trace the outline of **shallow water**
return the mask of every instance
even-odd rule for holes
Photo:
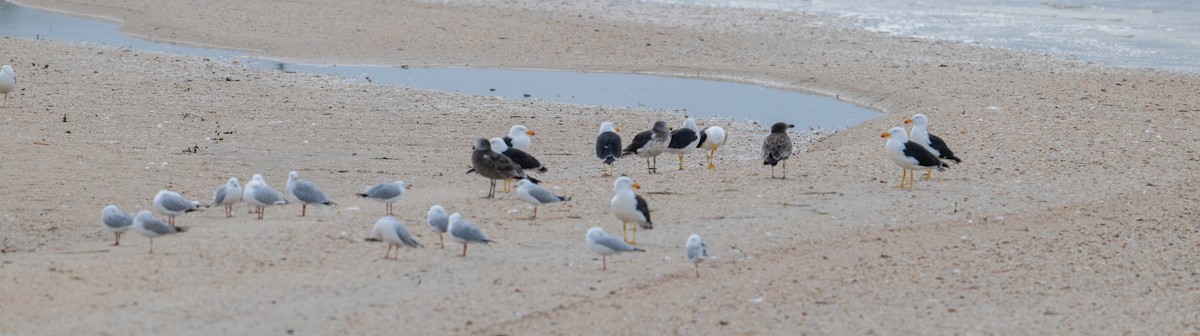
[[[119,32],[117,24],[77,18],[0,2],[0,35],[14,37],[90,43],[138,50],[168,52],[201,57],[233,59],[248,67],[333,75],[378,84],[404,85],[418,88],[483,96],[498,96],[510,99],[537,99],[578,104],[675,110],[685,110],[687,115],[698,118],[718,117],[735,120],[756,120],[768,124],[778,121],[790,122],[801,129],[816,127],[839,129],[876,117],[881,113],[832,98],[758,86],[726,82],[631,74],[461,68],[410,68],[371,66],[342,66],[293,64],[249,56],[243,52],[182,46],[148,41],[130,37]]]
[[[664,3],[805,12],[851,19],[864,29],[903,36],[938,39],[1044,53],[1068,59],[1076,59],[1126,67],[1147,67],[1193,73],[1200,71],[1200,0],[971,0],[850,0],[828,1],[762,0],[630,0]]]

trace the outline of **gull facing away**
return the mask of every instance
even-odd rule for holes
[[[155,218],[151,212],[147,210],[141,210],[135,217],[131,229],[150,239],[150,246],[149,253],[153,253],[153,239],[160,236],[174,235],[186,231],[186,227],[175,227],[168,225],[157,218]]]
[[[395,259],[398,259],[399,251],[401,247],[406,246],[412,248],[424,247],[420,243],[416,241],[401,221],[391,216],[385,216],[378,220],[373,229],[373,237],[380,239],[388,244],[388,249],[385,253],[385,259],[388,259],[390,253],[393,248],[397,251]]]
[[[243,201],[247,202],[255,207],[255,212],[259,220],[263,220],[266,207],[277,205],[284,205],[288,203],[281,193],[270,187],[265,181],[260,174],[254,174],[250,183],[248,183],[243,191]]]
[[[680,163],[679,170],[684,170],[684,155],[690,153],[699,146],[701,139],[699,135],[699,130],[695,123],[695,119],[691,118],[686,118],[682,127],[671,132],[671,140],[666,151],[667,153],[678,154]]]
[[[902,167],[902,174],[901,183],[897,188],[904,188],[906,176],[909,181],[908,186],[910,190],[913,186],[913,178],[916,174],[915,170],[933,170],[931,169],[943,170],[949,166],[947,165],[923,147],[915,142],[910,141],[903,127],[895,127],[881,135],[888,139],[885,148],[890,159],[896,164]],[[911,174],[907,172],[913,170]]]
[[[671,140],[671,133],[667,129],[665,121],[656,121],[651,130],[644,131],[636,135],[627,147],[623,150],[623,154],[628,154],[633,153],[640,157],[646,158],[649,173],[657,173],[656,166],[656,158],[666,150]],[[653,165],[650,163],[653,158]]]
[[[782,178],[786,180],[786,161],[792,153],[792,141],[787,134],[787,129],[794,128],[794,125],[781,122],[778,122],[772,125],[771,132],[764,140],[762,148],[763,152],[763,165],[771,165],[771,178],[775,178],[774,173],[774,167],[781,162],[783,163],[783,174]]]
[[[113,246],[119,246],[120,239],[122,234],[132,228],[134,218],[129,214],[122,211],[115,205],[107,205],[102,211],[101,218],[102,222],[108,231],[115,233],[115,241]]]
[[[503,141],[507,146],[528,152],[531,148],[532,142],[531,136],[535,135],[535,132],[526,128],[526,126],[517,124],[511,127],[508,136],[502,138]]]
[[[480,138],[476,140],[471,158],[473,168],[467,172],[476,172],[480,175],[490,180],[490,185],[489,194],[483,198],[493,198],[495,194],[496,180],[505,179],[518,179],[527,178],[522,168],[506,156],[493,151],[489,140]],[[535,179],[530,178],[534,182],[540,182]]]
[[[642,197],[634,193],[633,189],[640,189],[640,186],[629,177],[622,176],[616,179],[614,183],[615,196],[611,200],[610,206],[614,214],[623,224],[623,237],[625,242],[636,244],[636,233],[639,226],[647,230],[653,229],[653,224],[651,220],[648,205]],[[633,233],[633,239],[631,242],[625,235],[628,223],[634,223]]]
[[[8,95],[15,90],[16,83],[15,80],[15,74],[12,67],[6,64],[0,67],[0,94],[4,94],[3,105],[0,105],[6,107]]]
[[[448,232],[452,239],[463,244],[462,258],[466,256],[468,244],[473,244],[478,243],[489,244],[496,241],[488,239],[484,233],[474,224],[464,220],[460,214],[456,212],[449,216]]]
[[[439,234],[439,243],[442,249],[445,247],[443,239],[443,234],[446,233],[449,225],[449,216],[441,205],[432,205],[427,214],[427,222],[430,228]]]
[[[299,179],[298,172],[290,171],[288,181],[285,186],[287,190],[295,200],[299,201],[302,205],[302,218],[306,213],[306,208],[308,204],[312,204],[316,206],[322,205],[331,206],[336,206],[336,204],[329,200],[325,193],[318,188],[314,182]]]
[[[538,205],[543,204],[548,204],[557,203],[570,200],[570,198],[557,195],[526,179],[523,179],[518,182],[517,194],[519,198],[535,206],[531,219],[536,219]]]
[[[613,167],[612,163],[621,157],[622,153],[621,142],[621,137],[616,133],[620,130],[615,128],[612,122],[602,122],[596,141],[596,155],[604,164],[608,165],[608,170],[601,176],[611,176]]]
[[[602,256],[602,270],[606,270],[606,260],[607,256],[624,252],[636,251],[637,252],[645,252],[643,249],[637,248],[619,239],[612,235],[605,233],[601,227],[594,227],[588,230],[585,240],[589,248],[594,252]]]
[[[232,217],[232,208],[236,203],[241,201],[243,192],[239,180],[235,177],[231,177],[227,182],[227,183],[215,189],[213,200],[209,207],[220,205],[224,206],[226,218]]]
[[[953,153],[943,139],[928,132],[928,117],[922,114],[917,114],[910,118],[906,119],[904,123],[913,125],[910,135],[911,141],[923,146],[927,150],[935,156],[941,159],[954,160],[956,164],[963,161]],[[928,170],[925,179],[931,179],[932,170]]]
[[[381,183],[368,188],[365,192],[356,194],[361,197],[385,203],[387,215],[393,215],[393,203],[397,202],[405,196],[408,187],[404,181],[398,180],[399,181]]]
[[[700,277],[698,265],[703,261],[708,258],[708,247],[698,234],[693,234],[688,239],[685,246],[685,254],[689,260],[694,264],[695,268],[696,276]]]
[[[168,224],[175,227],[175,217],[182,214],[193,211],[198,210],[201,205],[199,201],[185,199],[179,193],[164,189],[159,191],[152,201],[157,211],[164,215],[168,216]]]
[[[710,150],[706,154],[708,162],[708,169],[715,169],[713,162],[714,155],[719,146],[723,145],[727,139],[725,130],[718,126],[712,126],[705,129],[700,136],[700,143],[696,146],[703,150]]]

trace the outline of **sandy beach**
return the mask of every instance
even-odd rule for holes
[[[248,51],[258,56],[307,63],[546,69],[639,73],[733,81],[827,95],[885,112],[883,116],[826,136],[797,139],[786,180],[770,179],[759,152],[769,124],[700,119],[700,127],[719,125],[731,133],[710,171],[701,152],[689,155],[683,172],[672,155],[659,157],[660,174],[646,174],[643,160],[630,156],[617,162],[617,172],[636,178],[654,216],[655,229],[637,234],[643,253],[612,256],[601,272],[601,259],[584,245],[584,233],[594,225],[619,234],[620,224],[609,209],[613,181],[592,151],[600,122],[614,121],[627,141],[658,119],[678,128],[685,117],[679,113],[473,96],[351,82],[336,77],[245,68],[235,62],[107,47],[10,38],[0,39],[0,57],[16,69],[18,86],[0,113],[0,170],[7,181],[0,189],[0,334],[304,334],[507,335],[1086,334],[1200,335],[1200,243],[1198,175],[1200,76],[1145,69],[1117,68],[1006,50],[864,32],[832,18],[784,12],[600,2],[482,1],[149,1],[20,0],[22,5],[124,23],[122,32],[149,39]],[[301,214],[298,204],[267,208],[265,220],[256,220],[241,203],[229,219],[216,207],[178,217],[188,233],[153,241],[129,232],[116,247],[100,222],[100,208],[113,203],[130,213],[149,208],[157,190],[170,189],[206,203],[231,175],[247,182],[256,172],[281,191],[291,170],[320,185],[340,206]],[[504,135],[517,122],[535,130],[533,153],[551,170],[538,176],[547,188],[574,198],[567,203],[541,206],[536,220],[529,220],[533,208],[508,192],[487,200],[487,179],[467,173],[473,140]],[[885,155],[880,134],[914,113],[924,113],[964,162],[908,189],[897,189],[901,172]],[[395,212],[426,248],[400,250],[398,260],[382,260],[383,244],[364,241],[385,205],[353,196],[370,185],[402,179],[412,187]],[[463,214],[499,243],[471,247],[467,256],[447,237],[444,249],[423,218],[433,203]],[[682,248],[690,233],[703,235],[714,255],[695,276]]]

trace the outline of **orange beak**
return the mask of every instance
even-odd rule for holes
[[[640,189],[640,185],[639,184],[635,182],[632,186],[634,190],[635,189]]]
[[[532,130],[527,130],[526,134],[531,136],[535,135],[535,132]]]
[[[617,132],[620,132],[620,128],[615,128],[616,133]]]
[[[910,124],[914,121],[910,118],[906,118],[904,122],[906,124]]]
[[[890,133],[888,132],[884,132],[883,134],[882,132],[881,138],[886,138],[890,137]]]

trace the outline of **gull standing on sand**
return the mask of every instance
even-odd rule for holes
[[[284,186],[296,201],[300,201],[300,217],[304,217],[310,203],[315,206],[323,205],[336,206],[320,188],[317,188],[317,184],[307,180],[300,180],[300,173],[293,171],[288,174],[287,185]]]
[[[696,146],[703,150],[709,150],[709,153],[706,154],[708,162],[708,169],[715,169],[715,165],[713,163],[715,152],[719,146],[723,145],[727,139],[725,130],[718,126],[710,126],[703,131],[700,135],[700,143]]]
[[[175,226],[175,217],[179,215],[199,209],[202,204],[198,201],[186,199],[176,192],[164,189],[159,191],[153,200],[153,204],[158,211],[162,214],[168,216],[168,222],[171,226]]]
[[[524,151],[516,148],[511,148],[505,144],[503,140],[499,138],[492,138],[490,141],[491,151],[504,155],[525,170],[533,170],[542,173],[549,171],[536,158]],[[504,179],[504,191],[510,191],[510,179]]]
[[[621,143],[621,138],[617,133],[620,129],[616,129],[612,123],[606,121],[601,124],[600,130],[596,140],[596,156],[604,162],[608,166],[608,170],[601,176],[611,176],[613,167],[612,163],[621,157],[622,152]]]
[[[387,260],[393,248],[397,251],[395,259],[398,259],[399,250],[403,245],[412,248],[424,247],[416,241],[401,221],[391,216],[385,216],[378,220],[373,229],[373,235],[376,239],[380,239],[388,245],[388,250],[384,253]]]
[[[494,242],[486,237],[486,236],[475,224],[465,221],[460,214],[456,212],[449,216],[448,232],[452,239],[462,244],[464,248],[461,256],[464,257],[466,256],[468,244],[473,244],[478,243],[489,244]]]
[[[254,174],[250,183],[248,183],[243,191],[243,201],[244,201],[254,206],[257,219],[263,220],[266,207],[277,205],[284,205],[288,203],[281,193],[270,187],[265,181],[260,174]]]
[[[226,218],[232,217],[232,208],[237,202],[241,201],[243,192],[239,180],[235,177],[231,177],[227,182],[227,183],[215,189],[213,200],[209,207],[220,205],[224,206]]]
[[[522,168],[507,157],[492,150],[489,140],[480,138],[475,142],[471,159],[473,168],[467,172],[476,172],[490,180],[490,186],[489,193],[485,198],[494,198],[497,179],[516,179],[527,178]],[[528,178],[536,183],[540,182],[535,179]]]
[[[786,179],[786,161],[792,153],[792,141],[787,133],[787,129],[794,128],[794,125],[781,122],[777,122],[771,127],[771,132],[764,140],[762,148],[763,150],[763,165],[771,165],[771,178],[774,178],[774,167],[781,162],[783,163],[783,179]]]
[[[8,95],[15,90],[15,74],[12,67],[6,64],[0,67],[0,94],[4,95],[2,106],[6,107]]]
[[[932,154],[937,157],[943,159],[954,160],[956,164],[963,162],[948,147],[944,140],[935,135],[928,133],[928,117],[922,114],[917,114],[910,118],[905,119],[905,123],[913,125],[910,135],[911,141],[921,145]],[[927,170],[926,179],[931,179],[932,170]]]
[[[535,132],[526,128],[526,126],[517,124],[511,127],[508,136],[502,138],[503,141],[507,146],[528,152],[531,148],[532,142],[531,136],[535,135]]]
[[[689,260],[694,264],[695,268],[696,276],[699,277],[698,264],[708,258],[708,247],[698,234],[693,234],[688,239],[685,246],[685,254]]]
[[[115,233],[115,241],[113,246],[119,246],[121,235],[126,231],[132,228],[134,217],[122,211],[116,205],[107,205],[102,211],[102,222],[108,231]]]
[[[526,179],[523,179],[518,182],[517,194],[519,198],[529,203],[534,205],[534,210],[531,219],[536,219],[538,205],[545,204],[557,203],[570,200],[570,198],[557,195]]]
[[[430,228],[439,234],[439,245],[444,248],[443,234],[447,232],[449,224],[449,216],[441,205],[432,205],[427,214],[427,222]]]
[[[159,219],[154,217],[149,210],[142,210],[136,216],[131,227],[134,231],[150,239],[150,246],[149,253],[153,253],[153,239],[160,236],[178,234],[186,231],[186,227],[176,227],[168,225]]]
[[[629,177],[622,176],[616,179],[614,183],[615,196],[611,200],[610,206],[614,214],[623,224],[623,238],[625,242],[636,244],[636,235],[638,226],[648,230],[653,229],[653,225],[647,203],[641,196],[634,193],[633,189],[640,189],[640,186]],[[626,237],[627,223],[634,223],[633,233],[633,240],[631,241]]]
[[[633,251],[640,252],[644,252],[644,250],[633,246],[619,239],[612,235],[605,233],[601,227],[594,227],[588,230],[585,240],[589,248],[596,253],[602,255],[602,270],[606,270],[606,260],[607,256],[619,253]]]
[[[356,194],[361,197],[385,203],[387,215],[393,215],[393,203],[397,202],[405,196],[408,187],[402,179],[397,181],[381,183],[368,188],[365,192]]]
[[[682,127],[671,132],[671,139],[665,152],[678,155],[680,164],[679,170],[684,170],[684,156],[697,148],[701,140],[698,127],[696,126],[695,119],[691,118],[686,118]]]
[[[915,142],[910,141],[903,127],[895,127],[881,135],[888,139],[885,148],[889,157],[893,162],[902,167],[903,171],[901,181],[899,188],[904,188],[906,178],[909,179],[908,188],[913,188],[913,178],[916,174],[915,170],[933,170],[931,169],[943,170],[948,167],[947,165],[923,147]],[[907,172],[913,170],[911,174]]]
[[[671,140],[671,132],[667,130],[666,122],[662,121],[656,121],[651,130],[644,131],[637,134],[630,143],[623,151],[623,155],[633,153],[640,157],[646,158],[648,170],[649,173],[657,173],[656,166],[656,158],[665,151]],[[654,162],[652,166],[651,162],[652,158]]]

